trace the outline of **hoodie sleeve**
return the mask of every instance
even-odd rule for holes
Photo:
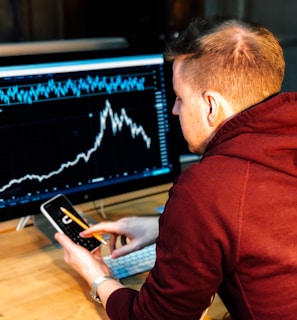
[[[126,288],[117,290],[109,297],[107,305],[107,313],[111,319],[172,319],[197,320],[210,303],[212,297],[216,292],[222,280],[222,255],[220,243],[217,236],[223,226],[216,226],[216,220],[210,212],[205,211],[204,199],[210,196],[202,183],[196,178],[199,171],[191,169],[185,171],[179,178],[170,191],[170,196],[160,220],[160,229],[157,241],[157,256],[156,263],[139,292]]]

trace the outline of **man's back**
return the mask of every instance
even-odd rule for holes
[[[294,94],[278,96],[263,104],[251,109],[232,120],[217,134],[214,142],[210,144],[209,149],[206,153],[205,164],[212,169],[212,175],[219,175],[213,188],[213,201],[218,203],[225,198],[226,202],[222,202],[223,207],[217,204],[218,215],[223,214],[223,234],[222,238],[223,258],[222,263],[224,276],[219,291],[221,297],[233,315],[233,319],[279,319],[283,315],[283,319],[296,319],[294,312],[297,308],[297,295],[296,291],[297,277],[297,261],[296,257],[297,241],[296,223],[297,219],[297,199],[296,195],[297,175],[297,125],[294,121],[297,117],[297,96]],[[214,210],[211,203],[209,210]]]

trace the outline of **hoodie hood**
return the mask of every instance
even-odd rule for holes
[[[215,155],[219,155],[239,158],[256,163],[260,165],[266,166],[293,176],[297,176],[297,93],[281,93],[267,100],[248,109],[231,119],[222,126],[208,145],[203,158]]]

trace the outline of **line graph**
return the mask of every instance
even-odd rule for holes
[[[74,79],[68,79],[64,81],[56,81],[52,78],[45,83],[29,84],[21,86],[15,85],[0,88],[0,105],[8,105],[18,103],[30,104],[44,100],[61,98],[62,97],[74,97],[78,98],[84,95],[97,92],[101,92],[110,94],[114,92],[128,92],[136,90],[140,91],[144,90],[145,76],[130,76],[128,75],[124,77],[120,75],[112,76],[105,76],[99,77],[98,75],[94,76],[89,75],[84,78]]]
[[[104,137],[105,130],[107,129],[107,120],[110,119],[113,136],[120,132],[121,132],[124,126],[128,127],[130,130],[131,136],[134,140],[137,136],[141,136],[145,144],[147,149],[149,149],[151,145],[151,139],[146,133],[142,125],[137,124],[127,115],[126,111],[123,107],[119,113],[114,112],[110,103],[108,99],[105,102],[105,107],[99,114],[100,130],[95,138],[93,147],[85,152],[80,153],[73,159],[61,164],[57,169],[45,174],[40,175],[32,173],[33,174],[27,174],[19,178],[10,180],[8,183],[0,188],[0,192],[3,192],[11,187],[16,184],[19,184],[28,180],[35,180],[39,182],[52,178],[54,176],[58,175],[68,168],[77,165],[81,161],[87,163],[92,155],[100,148],[102,141]]]

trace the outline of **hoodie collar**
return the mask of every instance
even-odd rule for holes
[[[268,165],[280,170],[289,171],[294,170],[296,175],[297,151],[297,93],[281,93],[252,107],[237,115],[228,121],[221,127],[207,146],[204,158],[209,156],[218,155],[222,155],[240,158],[256,162],[268,166]],[[278,160],[284,160],[283,164]],[[287,163],[291,160],[291,166]]]

